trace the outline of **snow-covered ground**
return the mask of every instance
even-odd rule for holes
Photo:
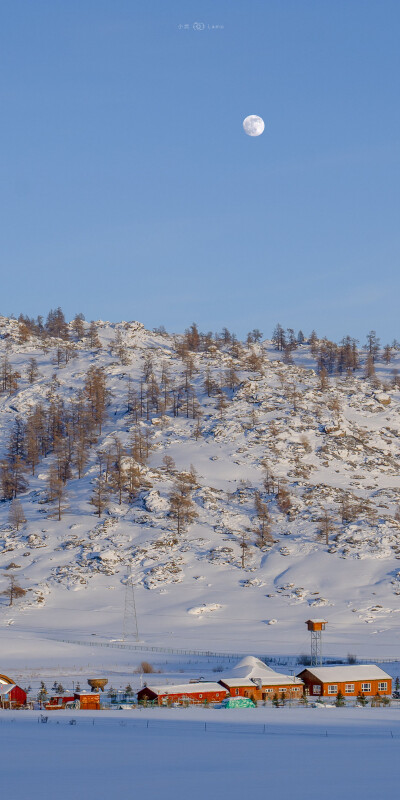
[[[396,762],[400,738],[400,712],[393,709],[286,709],[228,710],[199,709],[122,712],[82,712],[54,714],[42,725],[36,712],[2,712],[0,719],[1,770],[0,782],[3,795],[19,800],[68,800],[72,797],[101,800],[120,795],[140,797],[144,800],[190,798],[194,800],[223,797],[240,800],[246,795],[303,800],[375,800],[397,796],[398,784]]]
[[[346,658],[349,651],[360,658],[400,657],[400,522],[395,518],[400,496],[399,457],[399,388],[391,384],[393,371],[400,367],[400,354],[395,350],[389,366],[378,360],[375,380],[364,380],[362,367],[352,376],[331,377],[323,392],[309,345],[301,345],[293,354],[293,364],[286,364],[269,341],[232,353],[228,346],[191,354],[193,370],[190,380],[201,411],[199,436],[195,435],[196,421],[186,415],[184,401],[178,417],[169,409],[163,417],[151,410],[141,427],[151,430],[152,451],[144,474],[149,485],[132,505],[113,494],[99,521],[89,503],[97,473],[96,451],[111,445],[115,434],[127,449],[133,428],[127,409],[128,383],[137,390],[147,357],[159,384],[163,365],[168,365],[170,386],[184,385],[185,364],[176,352],[174,337],[146,331],[139,323],[97,323],[102,349],[90,350],[87,341],[73,341],[74,358],[57,366],[55,355],[59,342],[52,340],[46,353],[35,338],[19,344],[17,321],[0,318],[0,358],[5,353],[20,376],[16,392],[0,395],[0,446],[3,454],[15,417],[23,419],[38,402],[48,403],[49,390],[67,404],[75,402],[89,366],[104,366],[111,395],[107,419],[79,481],[75,470],[67,485],[67,507],[60,522],[48,515],[46,482],[52,455],[42,459],[21,500],[27,521],[18,532],[8,525],[9,502],[0,504],[0,590],[5,588],[9,564],[28,593],[9,609],[4,598],[0,601],[0,625],[4,646],[0,671],[51,666],[117,663],[120,657],[134,666],[142,659],[140,654],[84,648],[55,640],[111,642],[122,638],[127,576],[132,569],[139,629],[144,651],[151,646],[271,656],[309,652],[309,638],[304,621],[313,615],[329,620],[324,639],[324,654]],[[174,459],[177,471],[194,467],[198,475],[193,497],[198,517],[178,538],[174,520],[167,514],[174,475],[162,466],[165,455]],[[276,478],[286,480],[292,505],[289,515],[280,510],[274,493],[267,493],[263,485],[266,463]],[[255,506],[256,489],[269,508],[273,544],[259,548],[254,530],[259,524]],[[323,507],[333,516],[333,529],[327,545],[318,533]],[[340,505],[346,491],[356,509],[351,522],[341,523]],[[217,394],[204,391],[207,374],[224,389],[225,407],[219,409]],[[28,359],[36,357],[40,374],[31,386],[26,377]],[[110,345],[119,332],[127,349],[123,364]],[[238,375],[234,390],[227,387],[226,372],[233,366]],[[259,370],[248,366],[251,353],[264,360]],[[243,568],[241,542],[244,536],[247,545]]]

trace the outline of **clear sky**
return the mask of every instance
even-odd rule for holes
[[[0,6],[0,270],[0,312],[34,316],[60,304],[69,318],[81,310],[88,319],[138,319],[150,328],[163,324],[170,330],[182,330],[195,320],[202,330],[220,330],[224,324],[240,336],[256,326],[269,335],[276,323],[336,338],[348,333],[364,341],[366,332],[374,327],[384,342],[400,337],[398,318],[400,234],[399,170],[400,116],[400,0],[78,0],[3,0]],[[257,139],[244,135],[241,122],[248,113],[264,117],[265,133]],[[205,24],[204,30],[192,29],[195,22]]]

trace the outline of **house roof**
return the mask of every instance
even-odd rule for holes
[[[278,685],[282,683],[302,683],[291,675],[287,675],[277,672],[268,666],[261,660],[253,656],[248,656],[239,661],[238,663],[227,676],[220,679],[228,685],[233,687],[238,686],[255,686],[255,682],[261,680],[263,686]]]
[[[237,678],[247,678],[247,679],[263,677],[268,674],[276,674],[274,670],[266,665],[263,661],[253,656],[246,656],[237,663],[228,677]]]
[[[4,696],[8,694],[12,689],[16,688],[16,684],[8,684],[0,683],[0,696]]]
[[[350,665],[346,666],[318,667],[309,667],[299,673],[299,677],[306,671],[324,683],[333,682],[337,683],[350,681],[391,680],[391,676],[386,673],[376,665]]]
[[[196,693],[219,692],[225,691],[219,683],[202,681],[197,683],[179,684],[171,684],[159,686],[150,686],[144,687],[158,695],[171,694],[187,694]]]
[[[260,678],[262,686],[274,686],[291,684],[298,685],[302,685],[303,681],[297,677],[276,673],[272,673]],[[257,688],[256,678],[252,680],[235,678],[221,678],[221,682],[232,688],[237,687],[246,687]]]

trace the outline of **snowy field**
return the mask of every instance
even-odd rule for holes
[[[261,709],[254,710],[218,711],[210,709],[144,710],[131,712],[61,713],[49,717],[47,725],[38,722],[38,712],[1,712],[0,721],[1,770],[0,783],[2,797],[13,795],[13,800],[44,800],[82,798],[101,800],[115,796],[137,797],[143,800],[177,800],[188,797],[194,800],[222,797],[237,800],[254,795],[282,800],[373,800],[397,796],[398,780],[396,767],[400,738],[400,711],[395,709],[286,709]]]
[[[17,531],[9,522],[10,502],[0,503],[0,592],[6,590],[12,570],[27,594],[10,607],[4,595],[0,603],[0,631],[25,637],[25,663],[30,669],[45,639],[117,639],[123,637],[127,577],[133,576],[139,632],[146,645],[272,656],[286,653],[294,657],[309,652],[309,637],[304,622],[312,615],[328,619],[323,654],[344,659],[350,652],[360,659],[399,658],[400,532],[399,424],[400,394],[396,376],[400,366],[400,351],[394,347],[389,365],[379,353],[374,381],[364,378],[366,351],[360,351],[360,368],[350,375],[332,375],[323,392],[310,346],[302,343],[293,353],[290,365],[268,340],[249,348],[240,344],[239,355],[229,344],[191,353],[193,399],[201,414],[201,436],[183,401],[177,417],[173,411],[174,387],[180,386],[184,397],[186,366],[176,349],[175,337],[146,331],[140,323],[96,323],[102,347],[91,348],[87,335],[81,341],[68,326],[73,359],[57,361],[62,340],[49,337],[46,348],[36,335],[21,343],[17,321],[2,317],[0,323],[0,358],[7,358],[18,376],[16,388],[0,396],[0,455],[3,459],[18,421],[27,425],[38,403],[49,411],[50,396],[65,409],[64,427],[72,419],[90,368],[104,368],[110,393],[103,428],[90,448],[81,478],[72,464],[61,521],[55,518],[49,498],[48,479],[57,454],[52,449],[26,474],[27,488],[18,494],[26,521]],[[114,453],[116,436],[126,455],[138,430],[152,442],[148,460],[141,468],[143,484],[137,498],[130,500],[124,487],[121,503],[114,488],[100,519],[90,503],[99,474],[98,451]],[[192,463],[198,478],[192,497],[197,517],[179,536],[169,510],[177,472],[189,469]],[[128,391],[141,392],[146,364],[168,402],[165,413],[153,406],[136,422],[128,408]],[[272,542],[260,546],[256,490],[267,505]],[[285,483],[290,495],[290,514],[278,506],[276,482]],[[322,509],[332,516],[332,530],[326,542],[319,529]],[[27,372],[31,358],[36,359],[39,373],[31,384]],[[266,463],[275,478],[275,489],[265,489]],[[204,385],[210,378],[218,389],[208,394]],[[237,376],[230,389],[227,374],[232,367]],[[123,342],[124,358],[118,356],[115,342]],[[249,357],[261,360],[258,370],[249,363]],[[162,380],[165,369],[169,375],[168,392]],[[343,501],[351,505],[342,521]],[[11,650],[4,653],[14,670]],[[165,467],[166,456],[176,467]]]

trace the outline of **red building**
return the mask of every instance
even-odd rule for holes
[[[57,710],[64,709],[69,702],[74,702],[75,698],[73,693],[66,693],[60,694],[52,695],[49,700],[44,707],[48,710]]]
[[[15,684],[13,680],[4,675],[0,675],[0,708],[14,708],[26,705],[27,698],[27,694],[22,688]]]
[[[194,683],[157,686],[146,686],[138,692],[138,703],[149,702],[154,703],[161,706],[173,704],[178,704],[182,705],[191,704],[195,704],[218,703],[225,699],[227,692],[219,683],[198,681]]]
[[[336,697],[339,692],[344,696],[352,697],[362,695],[368,697],[391,695],[392,689],[392,678],[380,668],[374,665],[348,665],[346,666],[316,667],[308,667],[299,673],[299,677],[303,680],[309,695],[313,697]]]

